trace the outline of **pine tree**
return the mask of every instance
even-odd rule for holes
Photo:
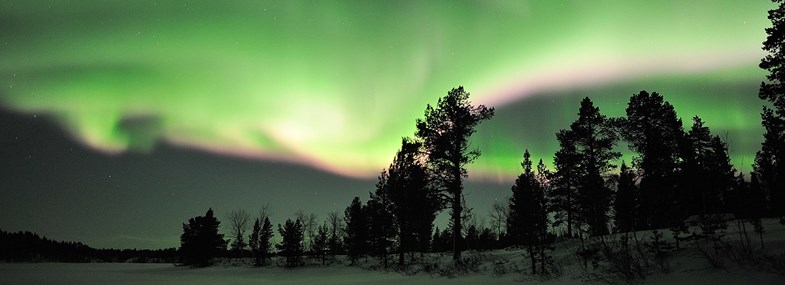
[[[605,176],[615,167],[611,162],[622,155],[618,152],[613,151],[616,141],[616,133],[605,116],[601,114],[599,108],[595,107],[588,97],[582,100],[577,120],[570,125],[570,133],[574,139],[575,147],[579,162],[578,191],[577,201],[579,206],[581,220],[587,225],[591,236],[603,235],[608,233],[607,227],[609,218],[608,213],[611,203],[611,191],[605,183]]]
[[[189,219],[188,223],[183,224],[183,233],[181,236],[181,245],[180,250],[182,262],[187,265],[203,266],[207,266],[212,258],[216,257],[223,253],[226,249],[227,242],[223,239],[223,235],[218,233],[220,222],[214,216],[211,207],[203,217],[199,216]]]
[[[268,217],[265,217],[261,229],[259,233],[259,253],[261,261],[260,265],[264,266],[270,258],[272,249],[271,242],[273,235],[273,229]]]
[[[637,152],[638,156],[633,159],[633,166],[637,168],[640,174],[639,195],[640,206],[637,225],[642,229],[666,227],[669,222],[674,220],[667,211],[673,208],[673,202],[677,200],[676,187],[679,156],[679,146],[683,138],[682,122],[677,116],[673,106],[666,102],[661,95],[656,92],[650,93],[643,91],[631,97],[626,110],[626,117],[623,121],[621,133],[631,150]]]
[[[579,171],[579,157],[576,151],[574,139],[571,132],[566,130],[561,130],[556,134],[560,147],[554,156],[554,162],[555,170],[551,184],[553,188],[549,195],[551,201],[553,201],[552,209],[555,214],[554,227],[559,227],[563,224],[566,224],[567,236],[573,238],[573,228],[578,207],[577,202],[577,190]]]
[[[261,266],[261,255],[259,249],[259,236],[261,229],[260,221],[257,217],[254,222],[253,228],[251,233],[249,237],[249,246],[251,250],[252,255],[254,259],[255,266]]]
[[[468,99],[470,94],[461,87],[450,90],[447,96],[440,98],[435,108],[429,105],[425,108],[425,119],[418,119],[416,135],[422,142],[428,157],[427,163],[432,173],[432,180],[442,192],[449,196],[449,203],[451,210],[450,218],[453,232],[453,260],[459,260],[461,255],[458,245],[462,233],[461,216],[463,209],[463,179],[467,176],[466,165],[470,163],[480,155],[479,149],[470,150],[469,137],[475,132],[475,128],[479,123],[492,117],[495,110],[482,105],[472,106]]]
[[[395,233],[398,238],[399,260],[399,265],[404,265],[404,252],[419,250],[423,252],[428,250],[432,225],[439,207],[438,194],[429,187],[427,170],[422,161],[421,144],[410,139],[403,137],[401,148],[397,153],[393,161],[383,176],[384,180],[380,180],[377,191],[377,197],[383,194],[388,197],[389,208],[397,228]]]
[[[304,231],[302,222],[298,219],[293,222],[288,218],[284,225],[285,226],[278,225],[278,231],[282,238],[281,243],[277,245],[280,254],[286,258],[285,265],[287,267],[293,267],[300,266],[303,253],[303,247]]]
[[[366,211],[359,199],[359,197],[355,197],[345,211],[346,234],[345,241],[347,252],[347,256],[350,260],[352,265],[354,265],[359,257],[366,255],[368,251],[368,219]]]
[[[785,218],[785,163],[785,111],[785,40],[785,1],[779,0],[771,0],[777,4],[777,8],[770,10],[768,17],[773,26],[765,29],[768,36],[763,43],[763,50],[769,53],[761,61],[759,67],[769,72],[766,82],[762,82],[759,91],[759,98],[768,101],[769,104],[763,107],[762,118],[762,124],[765,130],[764,135],[764,141],[761,146],[761,150],[756,155],[756,166],[755,171],[759,177],[763,191],[769,195],[771,213]],[[781,221],[785,223],[785,219]]]

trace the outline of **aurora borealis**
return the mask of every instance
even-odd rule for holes
[[[693,115],[700,115],[715,134],[728,138],[734,165],[747,172],[762,139],[759,114],[763,103],[757,97],[757,88],[765,73],[756,67],[763,54],[760,43],[765,39],[766,11],[773,6],[767,1],[359,1],[30,1],[8,0],[0,2],[0,109],[51,124],[70,138],[62,142],[85,148],[84,154],[114,166],[119,174],[131,167],[146,168],[144,163],[124,165],[129,159],[158,159],[171,153],[210,156],[210,160],[248,158],[268,170],[296,168],[298,173],[317,173],[339,182],[319,192],[332,192],[340,203],[316,206],[317,213],[343,209],[353,196],[372,190],[353,188],[356,183],[372,187],[376,174],[391,161],[401,137],[413,135],[414,123],[429,102],[433,104],[452,87],[465,86],[474,102],[496,107],[498,115],[480,126],[472,141],[484,154],[469,168],[472,182],[507,189],[518,172],[523,148],[529,148],[534,159],[550,161],[557,148],[554,133],[576,119],[579,99],[589,95],[605,115],[622,116],[629,96],[641,90],[660,92],[673,104],[688,129]],[[19,168],[5,159],[2,195],[4,203],[17,204],[19,192],[54,193],[60,190],[58,183],[26,184],[17,177],[48,176],[37,168]],[[161,175],[165,182],[128,180],[117,188],[154,193],[183,193],[193,182],[174,182]],[[480,213],[500,192],[475,190],[468,197]],[[94,194],[116,191],[99,184],[67,186]],[[229,180],[209,186],[236,189],[259,178],[247,177],[242,183]],[[0,221],[1,228],[22,216],[21,211],[6,209],[12,217]],[[89,182],[90,173],[68,172]],[[274,170],[278,180],[296,179]],[[13,207],[40,207],[31,197],[29,203]],[[52,153],[19,147],[19,152]],[[270,187],[287,188],[288,183],[280,182]],[[151,239],[160,239],[160,233],[150,233]]]

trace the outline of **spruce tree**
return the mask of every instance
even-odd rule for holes
[[[700,215],[724,213],[728,211],[727,197],[734,184],[734,171],[730,163],[726,145],[719,137],[711,135],[710,129],[706,127],[701,119],[696,116],[692,127],[686,137],[681,176],[680,192],[686,197],[686,210],[688,215]]]
[[[180,250],[182,262],[187,265],[198,266],[207,266],[212,258],[219,256],[226,250],[227,243],[222,234],[218,234],[220,223],[214,215],[213,211],[210,207],[204,216],[199,216],[189,219],[188,223],[183,223],[183,233],[181,236],[181,245]]]
[[[324,224],[318,227],[317,232],[314,238],[313,247],[313,251],[317,258],[321,258],[322,265],[326,265],[326,258],[327,252],[329,248],[329,229],[326,221]]]
[[[303,247],[304,231],[302,223],[299,219],[292,221],[291,219],[287,219],[284,226],[278,225],[278,230],[283,240],[277,246],[278,249],[281,255],[285,257],[285,267],[293,267],[300,266],[303,253]]]
[[[273,229],[268,217],[265,217],[261,229],[259,233],[259,253],[261,261],[260,265],[264,266],[270,258],[272,251],[271,240],[274,234]]]
[[[707,203],[707,207],[711,212],[720,213],[727,213],[729,210],[729,203],[732,203],[727,198],[735,183],[735,170],[731,164],[727,144],[718,136],[714,136],[710,143],[711,152],[708,158],[709,172],[709,183],[712,187],[708,194]]]
[[[538,193],[541,193],[541,187],[536,179],[535,174],[532,170],[532,164],[528,150],[525,150],[522,163],[523,171],[518,177],[512,187],[512,195],[509,205],[509,217],[507,223],[507,229],[514,243],[525,247],[530,258],[532,274],[536,274],[536,269],[539,253],[539,230],[546,222],[540,214],[544,211]]]
[[[709,129],[697,115],[693,119],[693,124],[686,137],[682,153],[683,163],[681,174],[681,178],[680,192],[686,199],[685,203],[688,215],[703,215],[713,211],[706,207],[714,201],[708,201],[710,194],[709,192],[713,190],[711,185],[708,161],[711,151],[711,143],[712,137]]]
[[[462,86],[449,91],[447,96],[439,99],[435,108],[430,105],[426,107],[424,119],[418,119],[416,137],[420,139],[427,154],[427,163],[432,174],[432,180],[437,188],[449,197],[449,205],[451,209],[450,221],[452,225],[453,249],[453,260],[459,260],[461,255],[458,242],[461,238],[462,229],[461,218],[463,211],[463,179],[468,175],[465,166],[470,163],[480,155],[479,150],[470,148],[469,138],[475,132],[475,128],[479,123],[492,117],[495,110],[482,105],[474,106],[469,101],[469,94]]]
[[[258,218],[256,218],[253,226],[252,231],[249,237],[249,246],[251,250],[251,253],[254,259],[255,266],[261,266],[261,255],[259,249],[259,235],[261,230],[261,226],[260,222]]]
[[[388,256],[396,231],[395,221],[392,212],[392,206],[390,202],[390,193],[387,181],[389,181],[389,172],[383,171],[379,177],[376,191],[370,195],[370,198],[367,203],[366,212],[368,220],[369,253],[376,257],[381,259],[384,267],[387,268],[389,263]]]

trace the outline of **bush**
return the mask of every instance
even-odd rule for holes
[[[645,245],[646,249],[631,246],[627,236],[620,236],[617,240],[611,239],[608,243],[602,240],[589,243],[583,250],[575,253],[580,258],[586,258],[582,262],[587,263],[591,261],[592,266],[591,270],[584,264],[584,274],[580,277],[586,281],[600,281],[608,283],[625,283],[629,284],[641,282],[646,279],[649,275],[667,272],[668,268],[666,249],[669,247],[661,240],[661,234],[654,233],[650,242]]]

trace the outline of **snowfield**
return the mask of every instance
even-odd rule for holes
[[[376,285],[391,284],[539,284],[607,284],[600,281],[586,281],[586,272],[579,264],[573,252],[577,245],[576,241],[556,243],[552,256],[560,263],[564,274],[556,279],[544,280],[525,274],[528,265],[522,255],[522,250],[499,250],[488,252],[465,252],[463,256],[479,260],[473,270],[465,272],[451,270],[450,254],[434,254],[424,257],[431,264],[437,264],[441,270],[427,272],[414,265],[409,272],[403,273],[392,270],[368,269],[379,265],[375,259],[363,260],[359,266],[349,266],[342,256],[339,263],[326,266],[317,265],[318,261],[313,260],[311,265],[290,269],[275,266],[258,268],[247,265],[250,261],[230,260],[208,268],[177,267],[171,264],[95,263],[80,264],[70,263],[0,263],[0,284],[206,284],[372,284]],[[785,284],[785,276],[776,274],[752,264],[739,265],[725,260],[725,269],[713,267],[698,249],[687,243],[687,248],[674,253],[669,260],[669,272],[649,276],[638,284]],[[764,220],[766,232],[764,236],[765,253],[770,254],[785,254],[785,226],[779,225],[775,219]],[[725,240],[731,243],[740,239],[735,222],[729,222]],[[750,232],[753,247],[759,248],[758,235]],[[647,240],[648,232],[639,232],[638,236],[641,241]],[[670,232],[664,231],[664,239],[670,241]],[[499,273],[500,264],[504,264],[505,272]],[[442,274],[449,271],[455,274]]]

